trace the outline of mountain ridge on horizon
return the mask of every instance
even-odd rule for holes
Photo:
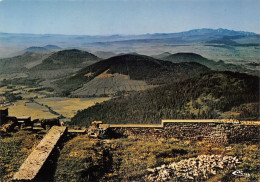
[[[237,32],[243,34],[258,35],[256,34],[260,35],[259,33],[253,32],[251,31],[237,30],[222,28],[216,28],[218,29],[210,28],[195,28],[197,29],[183,30],[185,31],[171,32],[164,33],[160,32],[150,33],[132,34],[122,34],[118,33],[114,34],[102,34],[98,35],[82,34],[66,34],[60,33],[62,34],[56,33],[14,33],[4,32],[0,32],[0,34],[9,34],[28,35],[52,35],[71,36],[82,36],[97,37],[101,36],[103,37],[107,37],[111,36],[116,37],[132,36],[149,35],[163,35],[172,34],[187,33],[194,32],[192,33],[203,31],[210,31],[225,32]]]
[[[24,50],[30,47],[43,47],[47,45],[52,45],[57,46],[63,49],[73,49],[71,48],[86,50],[93,52],[101,51],[112,52],[117,54],[121,53],[134,52],[144,53],[148,51],[148,55],[153,55],[157,54],[159,49],[163,52],[169,52],[172,47],[186,45],[203,44],[211,46],[219,45],[226,49],[230,49],[232,47],[252,47],[260,45],[260,35],[252,32],[230,30],[221,28],[217,29],[201,28],[203,29],[193,29],[188,31],[173,33],[157,33],[151,34],[129,35],[89,35],[73,35],[51,34],[26,34],[4,33],[0,33],[1,50],[0,51],[0,58],[8,58],[19,55]]]

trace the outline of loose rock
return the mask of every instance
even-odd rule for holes
[[[232,166],[234,166],[239,163],[238,159],[235,157],[231,156],[211,155],[199,155],[199,156],[195,158],[191,158],[172,163],[168,165],[162,165],[162,166],[151,169],[147,169],[147,170],[152,173],[148,175],[147,174],[146,179],[150,181],[155,181],[155,182],[172,180],[183,181],[181,180],[188,181],[199,181],[208,179],[209,175],[216,175],[218,171],[223,169],[225,168],[229,168]]]

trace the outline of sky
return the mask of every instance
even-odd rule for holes
[[[166,33],[178,32],[200,28],[214,28],[212,29],[223,28],[260,33],[260,0],[0,0],[0,32],[13,33],[55,34],[84,35],[101,35],[124,34]]]

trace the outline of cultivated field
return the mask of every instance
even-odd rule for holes
[[[89,98],[74,98],[56,97],[49,97],[51,98],[47,98],[35,99],[36,102],[42,105],[46,105],[50,107],[56,112],[68,118],[70,118],[74,116],[78,110],[86,109],[87,108],[96,104],[96,103],[100,103],[102,102],[110,99],[109,97],[105,97]]]
[[[9,107],[9,115],[18,117],[25,116],[30,116],[34,119],[42,119],[55,118],[61,115],[67,118],[73,117],[77,112],[79,110],[85,109],[96,104],[110,99],[110,97],[81,98],[53,97],[53,92],[47,89],[37,87],[33,87],[21,85],[9,85],[0,87],[0,107]]]
[[[38,98],[46,97],[53,94],[53,92],[51,92],[44,90],[39,89],[41,88],[35,87],[31,87],[18,85],[14,86],[15,85],[9,85],[11,86],[6,86],[0,87],[0,95],[9,94],[14,94],[18,96],[21,96],[23,99]]]
[[[9,115],[12,116],[20,117],[23,116],[31,116],[32,119],[45,119],[54,118],[58,116],[53,114],[52,114],[47,107],[43,106],[40,105],[36,103],[30,102],[23,100],[21,100],[14,103],[14,104],[8,107],[9,109]]]

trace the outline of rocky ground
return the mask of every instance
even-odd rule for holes
[[[150,174],[146,176],[147,181],[167,181],[171,180],[182,181],[200,181],[205,180],[209,178],[209,176],[216,175],[218,171],[229,168],[238,164],[239,160],[235,157],[231,156],[211,155],[199,155],[199,156],[195,158],[191,158],[172,163],[168,165],[162,165],[162,166],[151,169],[147,169],[150,173]]]

